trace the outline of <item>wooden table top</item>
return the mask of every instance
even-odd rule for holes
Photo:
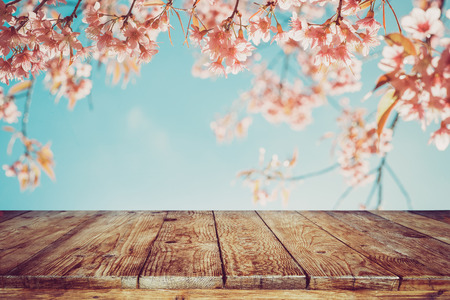
[[[444,291],[450,289],[450,211],[257,211],[21,211],[4,211],[0,218],[0,295],[7,289],[27,288],[42,289],[195,289],[286,290],[353,290],[400,291]]]

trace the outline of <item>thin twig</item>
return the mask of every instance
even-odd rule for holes
[[[15,4],[23,0],[15,0],[13,1],[12,1],[6,4],[5,7],[7,7],[11,5]]]
[[[239,0],[236,0],[236,3],[233,11],[231,16],[230,17],[231,21],[234,17],[234,16],[238,10],[238,8]]]
[[[390,166],[389,166],[386,162],[385,167],[391,176],[394,181],[397,185],[405,198],[407,205],[408,209],[413,209],[411,199],[408,193],[399,179]]]
[[[341,203],[348,195],[354,188],[354,186],[349,186],[341,195],[338,199],[333,207],[333,210],[337,209]]]
[[[374,182],[368,196],[366,201],[365,203],[365,207],[368,207],[375,192],[377,185],[377,184],[378,183]]]
[[[356,186],[349,186],[341,195],[337,200],[334,206],[333,205],[333,209],[337,209],[340,205],[341,203],[355,187]],[[377,171],[377,168],[375,168],[368,172],[367,175],[369,175]]]
[[[288,180],[293,181],[300,180],[317,176],[322,175],[326,173],[330,172],[336,169],[340,165],[337,163],[335,164],[320,170],[308,173],[305,174],[292,177],[285,179]]]
[[[29,121],[29,113],[31,105],[32,99],[32,91],[35,79],[34,76],[31,80],[31,83],[27,91],[25,104],[24,107],[24,112],[22,120],[22,130],[21,130],[23,137],[27,138],[27,125]],[[28,150],[27,147],[25,151],[27,155],[28,154]]]
[[[68,23],[73,22],[71,21],[75,18],[77,18],[77,11],[79,6],[82,1],[83,0],[78,0],[78,1],[72,13],[68,18]]]
[[[42,0],[42,1],[38,6],[37,5],[33,11],[35,13],[37,13],[45,4],[48,0]],[[28,19],[28,16],[27,19],[21,22],[21,23],[16,30],[17,31],[18,31],[27,23]]]
[[[339,6],[338,4],[337,14],[336,25],[340,26],[338,25],[340,25],[340,21],[342,18],[341,14],[342,8],[343,0],[339,0]]]

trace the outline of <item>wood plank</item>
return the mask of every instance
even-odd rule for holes
[[[216,224],[226,277],[225,288],[252,289],[301,289],[306,288],[307,282],[305,274],[295,261],[260,218],[254,211],[243,211],[239,212],[227,211],[215,211]]]
[[[386,239],[378,240],[374,238],[371,231],[362,232],[342,221],[333,217],[326,212],[322,211],[301,211],[300,213],[308,219],[334,236],[369,259],[402,278],[400,289],[405,290],[428,290],[450,288],[450,278],[428,268],[422,263],[412,258],[401,252],[403,248],[399,248],[392,244]]]
[[[356,251],[341,242],[329,234],[301,215],[296,212],[290,212],[260,211],[258,213],[290,253],[302,267],[310,278],[309,289],[331,290],[334,289],[363,289],[386,290],[397,290],[399,285],[399,277],[381,267]]]
[[[450,224],[450,210],[445,210],[440,211],[409,211],[412,213],[420,215],[433,219],[449,224]]]
[[[81,227],[48,246],[31,260],[16,267],[3,278],[4,287],[50,288],[136,288],[138,275],[143,266],[153,241],[163,222],[166,212],[131,212],[118,211],[114,212],[102,212],[98,213]]]
[[[139,284],[140,288],[154,289],[175,289],[204,288],[208,289],[215,288],[221,288],[223,285],[221,262],[213,214],[211,211],[184,212],[177,212],[169,212],[149,256],[139,280]]]
[[[29,211],[0,211],[0,223],[6,221],[15,217],[23,214]]]
[[[371,213],[375,214],[389,220],[427,235],[444,242],[450,245],[450,225],[427,217],[416,214],[400,211],[371,211]]]
[[[0,223],[0,262],[0,274],[5,274],[37,253],[92,216],[93,212],[89,213],[83,212],[33,211],[25,214],[21,214],[10,220]]]
[[[223,289],[207,290],[194,289],[190,290],[153,290],[131,289],[98,289],[94,290],[82,289],[77,290],[57,289],[44,289],[40,290],[32,289],[0,289],[0,298],[15,300],[30,299],[65,299],[69,300],[88,299],[100,299],[104,300],[127,299],[139,300],[154,299],[166,300],[181,299],[196,299],[200,300],[221,299],[253,299],[257,300],[262,299],[283,299],[292,300],[302,299],[306,300],[329,299],[341,300],[356,299],[403,299],[407,300],[412,299],[449,299],[450,295],[449,291],[373,291],[369,290],[349,291],[344,290],[340,291],[298,290],[228,290]]]
[[[417,261],[421,263],[431,270],[443,276],[430,283],[432,285],[449,287],[450,267],[450,245],[431,238],[428,236],[395,223],[370,213],[362,211],[358,212],[354,211],[350,212],[339,212],[329,212],[330,215],[346,223],[357,230],[368,234],[375,239],[381,241],[405,255],[409,258]]]

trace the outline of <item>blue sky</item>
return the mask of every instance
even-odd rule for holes
[[[38,78],[34,93],[29,126],[29,136],[44,143],[51,141],[56,162],[54,183],[44,175],[38,188],[33,191],[21,192],[16,179],[0,176],[0,209],[155,209],[331,209],[347,186],[338,171],[307,180],[295,187],[287,206],[282,206],[281,200],[263,206],[253,204],[250,190],[235,178],[237,171],[257,166],[259,148],[264,147],[268,154],[277,154],[282,158],[288,158],[296,147],[299,152],[299,160],[295,172],[300,175],[326,167],[335,162],[330,155],[331,142],[317,143],[323,132],[335,130],[337,113],[329,105],[316,109],[313,114],[314,123],[302,131],[293,131],[286,125],[271,125],[257,115],[246,139],[234,141],[230,144],[218,144],[209,126],[218,113],[224,113],[241,91],[249,88],[252,76],[248,73],[211,80],[192,78],[193,50],[181,46],[182,38],[174,38],[175,48],[164,35],[160,41],[160,51],[126,89],[105,83],[105,69],[94,69],[93,111],[86,100],[81,100],[72,112],[67,110],[65,98],[55,105],[54,98],[42,85],[43,75]],[[430,131],[423,132],[417,122],[400,122],[395,133],[394,148],[387,159],[411,196],[414,209],[449,209],[450,179],[450,149],[442,153],[428,143]],[[384,209],[407,209],[404,198],[389,175],[384,173]],[[352,105],[360,105],[362,96],[373,87],[373,83],[380,74],[373,59],[363,73],[363,91],[350,96]],[[358,205],[365,202],[371,186],[357,188],[342,202],[341,209],[358,209]],[[18,143],[12,156],[5,153],[10,134],[2,131],[0,135],[0,164],[12,163],[20,154],[21,148]],[[375,110],[379,98],[373,97],[363,105]]]

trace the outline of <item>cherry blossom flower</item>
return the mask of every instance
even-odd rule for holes
[[[414,8],[409,15],[402,18],[401,23],[404,28],[406,32],[410,33],[412,38],[422,40],[429,38],[433,35],[440,37],[443,35],[444,29],[443,23],[440,19],[441,11],[438,7],[430,7],[425,11],[419,8]]]
[[[271,21],[266,15],[266,17],[260,18],[256,21],[250,21],[247,32],[248,32],[249,41],[253,41],[254,45],[259,45],[261,40],[267,43],[270,39]]]
[[[431,137],[429,141],[429,143],[433,143],[435,144],[437,149],[441,151],[444,151],[448,146],[450,142],[450,117],[441,122],[441,127],[431,135]]]

